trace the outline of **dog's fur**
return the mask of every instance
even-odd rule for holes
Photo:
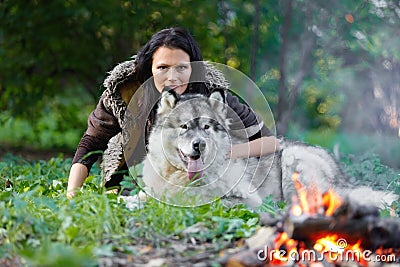
[[[233,144],[248,142],[231,136],[229,126],[231,121],[227,116],[227,108],[224,91],[216,90],[208,97],[202,95],[192,94],[178,96],[173,91],[163,92],[157,112],[157,118],[149,137],[146,157],[143,167],[143,181],[146,192],[159,199],[165,197],[169,203],[188,205],[193,204],[186,201],[196,198],[202,203],[208,202],[216,197],[220,197],[245,203],[253,207],[260,205],[263,198],[272,195],[275,200],[291,201],[296,192],[292,178],[294,173],[298,173],[300,182],[306,186],[315,185],[322,193],[332,187],[342,196],[347,196],[363,203],[370,202],[375,205],[380,205],[381,201],[392,202],[394,196],[383,192],[374,191],[368,187],[356,188],[350,185],[331,155],[323,148],[302,143],[281,139],[280,144],[281,150],[271,155],[230,160],[229,155],[230,149]],[[174,196],[184,194],[187,199],[174,202]],[[197,186],[190,185],[192,181],[199,182]]]

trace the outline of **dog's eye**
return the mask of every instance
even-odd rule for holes
[[[181,123],[180,128],[185,130],[189,128],[188,127],[186,124],[182,124]]]
[[[206,130],[210,128],[210,125],[206,125],[208,124],[204,125],[204,130]]]

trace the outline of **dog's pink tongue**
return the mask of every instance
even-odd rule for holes
[[[197,160],[190,158],[189,157],[188,164],[188,176],[190,180],[195,179],[193,178],[197,179],[202,177],[202,171],[204,167],[204,165],[201,159],[202,158],[197,159]]]

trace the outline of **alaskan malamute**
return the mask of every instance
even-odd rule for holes
[[[173,204],[188,206],[206,203],[220,197],[237,202],[242,202],[252,207],[260,205],[263,198],[272,195],[275,200],[291,201],[296,192],[292,176],[298,172],[299,180],[305,187],[312,184],[322,192],[333,187],[339,194],[367,202],[372,200],[372,204],[380,204],[386,193],[373,191],[368,187],[356,188],[351,186],[343,174],[332,156],[323,148],[302,143],[281,139],[280,144],[280,151],[270,155],[237,159],[230,159],[229,155],[232,144],[248,142],[230,134],[230,120],[227,115],[229,107],[225,103],[225,93],[221,90],[216,90],[207,97],[202,95],[190,94],[180,96],[171,91],[162,93],[157,112],[157,118],[148,140],[147,154],[143,167],[143,185],[147,194]]]

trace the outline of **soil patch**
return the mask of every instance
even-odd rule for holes
[[[67,149],[37,149],[29,147],[12,147],[2,144],[1,143],[0,156],[0,160],[4,160],[8,157],[19,157],[23,159],[28,161],[49,160],[56,157],[68,158],[72,158],[75,152]]]

